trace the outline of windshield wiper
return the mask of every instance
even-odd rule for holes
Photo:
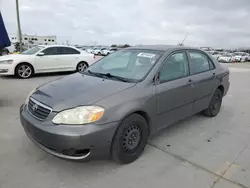
[[[99,77],[103,77],[114,78],[121,81],[125,82],[129,82],[129,79],[124,78],[119,76],[113,75],[109,73],[101,73],[93,72],[89,70],[88,69],[88,73],[95,75]]]

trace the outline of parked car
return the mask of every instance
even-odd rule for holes
[[[87,160],[98,157],[111,157],[118,163],[130,163],[134,161],[141,155],[150,136],[168,126],[184,118],[200,112],[209,117],[214,117],[219,113],[223,98],[229,89],[229,69],[223,66],[199,49],[176,46],[139,46],[126,48],[101,59],[86,69],[82,74],[76,73],[38,87],[28,95],[27,99],[20,109],[20,121],[26,133],[34,143],[47,152],[58,157],[73,160]]]
[[[93,54],[98,55],[102,55],[102,51],[106,49],[107,48],[102,47],[99,47],[95,48],[92,52]]]
[[[94,62],[94,54],[89,54],[74,47],[65,46],[61,45],[54,45],[52,46],[37,46],[29,49],[20,54],[14,54],[0,57],[0,75],[15,75],[21,78],[30,78],[33,74],[40,73],[50,72],[73,71],[77,71],[82,72],[90,65]]]
[[[95,48],[88,48],[85,50],[89,53],[92,53],[94,49]]]
[[[210,53],[214,58],[218,60],[218,58],[224,54],[224,52],[214,51],[208,51],[208,53]]]
[[[234,53],[233,54],[233,61],[240,62],[245,62],[250,60],[250,55],[248,53],[242,52],[236,52]]]
[[[233,58],[232,59],[232,54],[225,53],[219,57],[218,60],[219,62],[226,63],[231,63]]]
[[[109,48],[111,49],[107,49],[101,50],[101,55],[104,55],[105,56],[110,54],[118,50],[117,48]]]

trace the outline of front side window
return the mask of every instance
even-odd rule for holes
[[[59,54],[58,50],[59,52],[58,47],[48,47],[50,48],[45,48],[47,49],[43,50],[44,55],[58,55]]]
[[[160,80],[161,82],[174,80],[176,79],[185,77],[189,75],[189,69],[188,60],[187,56],[185,52],[178,52],[174,54],[167,58],[162,67],[160,71]]]
[[[211,63],[213,62],[209,62],[209,61],[208,57],[204,54],[200,52],[189,52],[190,58],[190,63],[191,73],[193,74],[197,74],[203,72],[208,71],[213,68],[211,66]]]
[[[86,72],[88,75],[88,71],[96,73],[106,74],[110,73],[109,74],[131,80],[138,81],[144,78],[148,73],[157,61],[164,53],[164,51],[153,50],[133,49],[129,49],[127,50],[123,50],[116,53],[113,53],[106,57],[100,60],[89,67]]]

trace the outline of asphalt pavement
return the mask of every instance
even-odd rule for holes
[[[230,67],[230,78],[231,86],[227,96],[224,99],[222,108],[220,114],[214,118],[209,118],[198,115],[188,118],[166,129],[149,141],[144,153],[136,162],[128,165],[118,165],[111,161],[92,161],[87,163],[83,163],[67,161],[57,158],[46,153],[38,148],[27,138],[19,121],[19,108],[24,101],[31,90],[41,84],[60,77],[66,76],[68,74],[39,75],[27,80],[22,80],[12,77],[0,77],[0,156],[0,188],[97,188],[111,188],[115,187],[124,188],[160,188],[164,187],[175,188],[235,188],[250,187],[250,126],[249,122],[250,118],[250,65],[244,64],[235,64],[233,65],[225,65]]]

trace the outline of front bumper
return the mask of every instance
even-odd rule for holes
[[[224,63],[231,63],[232,62],[230,58],[230,60],[228,59],[220,59],[219,57],[218,61]]]
[[[79,126],[63,125],[55,125],[50,121],[51,123],[44,121],[40,121],[34,118],[29,113],[26,108],[26,104],[20,107],[20,120],[23,127],[28,137],[39,147],[45,151],[55,156],[66,159],[73,160],[87,160],[95,158],[108,158],[110,155],[110,150],[112,139],[118,125],[118,122],[111,123],[102,125],[97,125],[91,124]]]
[[[14,67],[12,64],[0,64],[0,75],[14,75],[15,74]]]

